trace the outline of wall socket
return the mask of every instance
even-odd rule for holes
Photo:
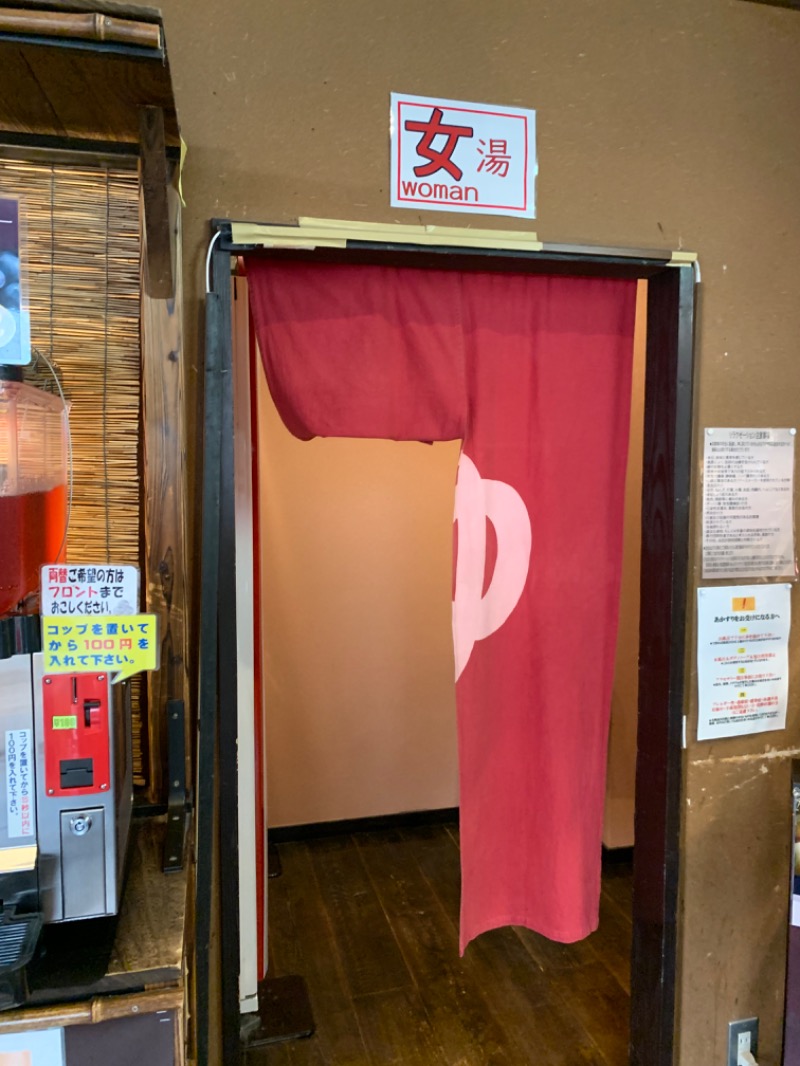
[[[739,1066],[739,1054],[743,1051],[749,1051],[755,1060],[758,1050],[758,1021],[756,1017],[729,1022],[729,1029],[728,1054],[727,1066]]]

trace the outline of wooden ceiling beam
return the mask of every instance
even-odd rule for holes
[[[167,159],[164,126],[164,111],[159,107],[147,106],[140,109],[140,124],[141,182],[146,243],[145,270],[145,290],[150,297],[167,299],[174,295],[173,243],[171,239],[168,194],[169,168]]]
[[[766,6],[773,6],[792,9],[796,10],[800,10],[800,0],[745,0],[745,2],[750,2],[759,3]]]
[[[111,16],[103,12],[80,12],[29,10],[0,6],[0,33],[62,38],[103,42],[115,42],[158,50],[162,50],[162,32],[158,22],[145,22]]]

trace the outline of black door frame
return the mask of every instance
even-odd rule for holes
[[[204,382],[204,423],[198,777],[197,782],[196,1017],[198,1029],[198,1066],[209,1066],[209,1027],[212,1021],[212,992],[218,979],[222,1001],[213,1007],[221,1032],[223,1062],[236,1062],[239,1050],[239,889],[236,600],[234,533],[234,478],[231,304],[231,258],[252,251],[289,260],[382,264],[648,280],[642,528],[639,698],[637,751],[630,1066],[672,1066],[676,1016],[677,932],[686,612],[689,569],[689,504],[693,410],[695,272],[689,256],[546,244],[538,251],[480,249],[347,239],[343,248],[269,249],[234,243],[228,221],[213,221],[209,255]],[[219,928],[219,973],[211,974],[211,941],[213,929]],[[211,891],[215,868],[219,871],[219,893]]]

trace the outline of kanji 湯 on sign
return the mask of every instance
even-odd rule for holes
[[[537,171],[535,139],[535,111],[512,107],[504,107],[392,93],[391,98],[391,206],[530,217],[535,217],[535,180]]]

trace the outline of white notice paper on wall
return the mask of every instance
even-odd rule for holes
[[[78,621],[83,617],[91,618],[103,615],[129,615],[138,613],[139,599],[139,568],[129,565],[91,564],[50,564],[41,568],[41,587],[40,610],[42,616],[75,617]]]
[[[703,510],[703,577],[707,579],[753,577],[793,577],[796,573],[793,523],[794,429],[708,428],[704,436]]]
[[[33,768],[34,762],[34,749],[32,733],[29,729],[5,730],[6,776],[6,799],[7,831],[9,838],[33,837],[35,833],[35,789]]]
[[[788,644],[790,628],[790,585],[770,584],[705,588],[698,589],[698,673],[699,707],[698,740],[750,734],[785,728],[788,695]]]

